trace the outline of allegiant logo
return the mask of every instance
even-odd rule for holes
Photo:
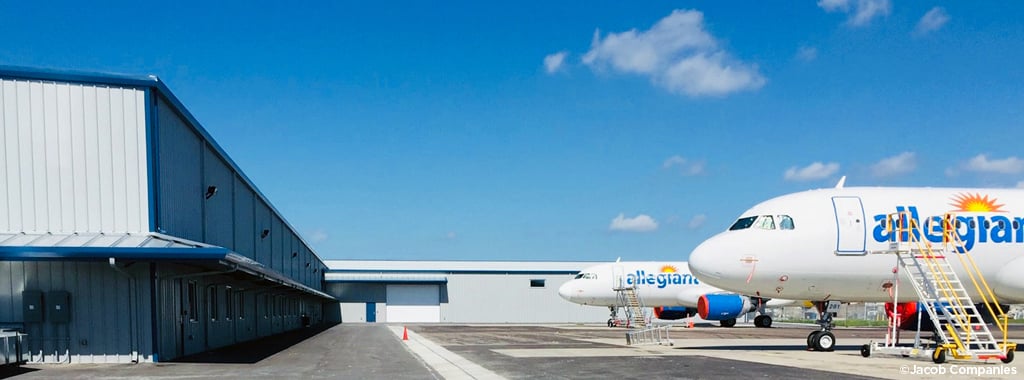
[[[986,243],[1024,243],[1024,217],[1014,217],[998,215],[973,215],[971,216],[956,216],[955,226],[955,233],[962,242],[964,250],[969,251],[977,244]],[[924,219],[923,223],[919,216],[917,206],[897,206],[896,211],[900,213],[907,212],[916,225],[921,226],[921,230],[911,229],[916,239],[921,239],[920,233],[924,233],[924,239],[932,243],[943,243],[943,216],[931,216]],[[898,233],[896,228],[888,228],[888,215],[884,214],[874,215],[875,226],[873,232],[873,239],[878,242],[887,242],[894,238],[894,234]],[[906,220],[901,227],[906,228]]]
[[[647,273],[643,270],[638,270],[634,273],[630,273],[626,275],[626,283],[629,285],[656,285],[659,289],[664,288],[670,285],[696,285],[700,283],[695,277],[690,274],[682,274],[674,272],[652,273]]]

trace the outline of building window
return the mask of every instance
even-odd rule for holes
[[[209,286],[208,289],[208,304],[209,316],[211,321],[216,321],[218,317],[217,289],[216,286]]]
[[[194,281],[189,281],[187,284],[187,304],[188,310],[186,310],[184,314],[186,314],[190,322],[198,322],[197,313],[198,306],[197,293],[197,283]]]
[[[238,319],[243,320],[245,319],[245,306],[244,289],[240,289],[239,291],[235,292],[235,296],[237,300],[237,309]]]
[[[226,320],[230,320],[234,319],[235,307],[235,298],[231,286],[225,286],[225,299],[226,303],[225,318]]]
[[[530,287],[533,288],[544,288],[545,286],[545,279],[531,279],[530,282]]]

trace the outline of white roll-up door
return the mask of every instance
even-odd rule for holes
[[[423,285],[387,285],[387,291],[386,322],[420,322],[425,323],[440,322],[440,307],[439,286],[435,284]]]

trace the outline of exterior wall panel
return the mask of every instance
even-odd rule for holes
[[[145,117],[145,91],[138,89],[30,80],[0,79],[0,145],[4,152],[0,156],[0,230],[31,233],[104,232],[142,232],[148,229],[149,212],[146,162]]]
[[[235,222],[234,247],[235,251],[248,257],[255,260],[255,231],[254,194],[250,188],[240,179],[236,176],[234,182],[234,202]]]
[[[158,198],[160,209],[158,227],[164,233],[196,241],[203,241],[202,216],[202,206],[203,195],[201,171],[201,163],[203,144],[199,138],[184,121],[164,100],[160,99],[158,103],[159,165],[158,171],[160,176]]]
[[[208,146],[204,151],[203,166],[204,183],[201,189],[205,205],[204,218],[205,242],[234,250],[234,207],[233,196],[234,175],[228,165],[214,153]],[[216,188],[216,192],[206,199],[207,190],[212,186]]]
[[[256,249],[255,259],[259,262],[269,267],[271,266],[272,241],[273,239],[272,233],[263,238],[263,231],[268,230],[272,231],[272,217],[269,207],[262,201],[257,199],[255,203],[255,228],[256,242],[255,251]]]
[[[148,360],[152,345],[148,316],[149,294],[147,282],[137,280],[146,276],[142,269],[128,272],[136,278],[135,285],[138,291],[128,292],[131,284],[128,278],[112,269],[105,263],[65,262],[2,262],[0,271],[13,286],[0,288],[0,320],[6,327],[22,327],[27,334],[26,347],[31,356],[30,361],[48,363],[125,363],[131,361],[133,349],[139,351],[143,360]],[[51,291],[68,291],[71,317],[69,324],[52,322],[52,316],[45,312],[43,322],[25,322],[22,313],[22,295],[25,290],[43,291],[43,307],[49,307],[52,300],[45,295]]]

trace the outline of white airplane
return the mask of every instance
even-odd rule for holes
[[[818,308],[820,329],[808,336],[808,346],[816,350],[831,351],[835,343],[831,330],[831,313],[825,311],[829,301],[856,302],[892,302],[890,290],[898,263],[895,255],[875,254],[887,249],[891,233],[886,223],[890,215],[899,212],[907,214],[923,228],[923,239],[942,244],[942,218],[948,213],[954,213],[958,225],[956,233],[976,262],[1000,304],[1024,303],[1024,189],[920,188],[842,188],[842,179],[836,188],[813,190],[785,195],[765,201],[744,212],[729,229],[708,239],[693,250],[689,258],[689,269],[703,282],[729,291],[761,297],[813,300]],[[737,309],[733,305],[712,303],[707,307],[715,312]],[[900,293],[900,299],[916,300],[917,296],[910,286]],[[979,300],[976,290],[967,286],[973,300]],[[958,277],[967,278],[957,263]],[[909,277],[904,276],[901,282],[909,284]]]
[[[753,322],[758,327],[771,327],[772,318],[764,313],[764,307],[781,305],[792,301],[770,300],[725,293],[720,289],[706,285],[690,274],[686,262],[615,262],[601,264],[586,268],[559,288],[559,295],[568,301],[584,305],[609,307],[615,319],[615,308],[621,304],[615,289],[635,285],[639,296],[645,305],[654,307],[654,317],[664,320],[678,320],[699,314],[704,320],[717,320],[723,328],[735,326],[737,316],[756,310],[760,313]],[[736,305],[730,313],[707,313],[705,305],[710,303]]]

